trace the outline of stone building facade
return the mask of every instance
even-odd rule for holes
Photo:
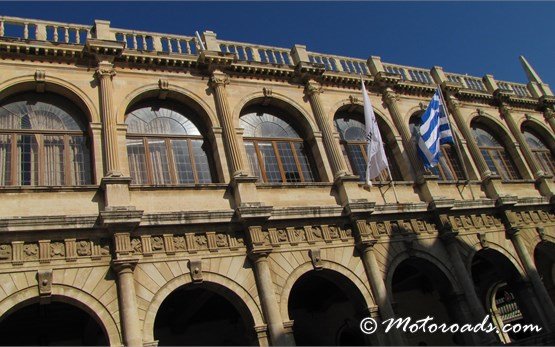
[[[202,33],[203,50],[194,37],[116,29],[107,21],[96,20],[91,26],[0,16],[0,332],[5,342],[95,344],[135,346],[194,344],[298,345],[309,344],[435,344],[548,343],[555,328],[555,214],[553,210],[555,130],[553,93],[523,58],[528,85],[445,72],[440,66],[430,70],[384,63],[375,55],[366,60],[310,52],[300,44],[288,49],[221,40],[211,31]],[[483,334],[361,334],[358,324],[362,318],[422,317],[433,315],[438,322],[477,323],[488,314],[497,326],[510,322],[533,323],[544,328],[541,333]],[[424,170],[415,150],[414,128],[438,84],[444,92],[458,146],[445,146],[442,166],[433,172]],[[395,189],[386,173],[369,188],[362,183],[364,159],[361,77],[367,87],[388,153]]]

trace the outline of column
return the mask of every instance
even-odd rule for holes
[[[522,238],[521,232],[519,228],[513,227],[508,229],[508,234],[517,252],[518,256],[522,263],[530,281],[533,289],[536,296],[542,304],[541,307],[543,310],[548,323],[551,327],[545,327],[551,330],[555,328],[555,307],[539,275],[534,263]]]
[[[229,107],[226,86],[229,82],[228,76],[220,71],[216,70],[213,73],[210,79],[210,86],[214,89],[215,105],[222,128],[222,132],[226,150],[230,165],[230,172],[232,177],[241,176],[247,176],[246,171],[243,167],[242,157],[239,148],[234,126],[231,112]]]
[[[374,297],[379,308],[379,311],[382,321],[395,317],[391,302],[388,297],[387,290],[377,261],[374,253],[373,244],[369,243],[361,244],[359,248],[361,249],[363,263],[370,285]],[[392,345],[404,345],[405,343],[398,329],[392,329],[388,334]]]
[[[117,120],[113,105],[113,100],[112,95],[113,87],[112,78],[116,74],[112,64],[107,61],[101,61],[98,65],[95,75],[99,82],[100,101],[101,107],[101,113],[103,125],[103,133],[106,162],[105,177],[122,177],[119,158],[117,135]]]
[[[471,314],[474,323],[480,323],[487,315],[475,291],[474,284],[469,274],[466,269],[459,252],[457,244],[457,233],[452,231],[442,232],[440,237],[446,247],[457,278],[460,282]],[[480,336],[484,344],[493,344],[496,340],[492,334],[487,334],[483,331]]]
[[[419,161],[416,147],[411,142],[411,134],[409,130],[408,124],[405,123],[397,104],[397,94],[389,87],[384,90],[383,97],[392,117],[393,121],[401,136],[404,148],[408,152],[408,156],[414,170],[417,182],[423,176],[424,172],[422,163]]]
[[[305,92],[308,97],[316,120],[319,128],[321,130],[326,151],[331,163],[334,178],[346,175],[347,173],[347,169],[339,144],[334,137],[333,132],[333,126],[330,119],[325,114],[320,95],[322,91],[321,85],[313,80],[311,80],[306,83]]]
[[[450,109],[452,113],[458,128],[461,132],[468,145],[468,147],[474,160],[476,164],[482,180],[483,179],[492,175],[492,173],[489,169],[482,155],[477,143],[471,133],[470,128],[465,121],[461,113],[460,108],[460,103],[454,96],[450,95],[446,95],[446,102]],[[464,159],[460,158],[462,160]]]
[[[128,347],[142,347],[142,338],[135,292],[133,271],[137,263],[137,259],[121,259],[119,260],[114,260],[112,266],[117,275],[118,298],[124,345]]]
[[[268,253],[250,253],[249,255],[253,263],[254,272],[259,296],[266,321],[272,345],[283,345],[294,346],[295,344],[291,336],[286,335],[278,303],[275,294],[268,258]]]
[[[500,105],[500,109],[502,114],[505,119],[508,126],[511,132],[517,141],[524,157],[530,168],[533,174],[536,179],[541,177],[545,175],[542,169],[538,164],[533,156],[531,151],[526,142],[522,133],[518,127],[511,112],[512,109],[505,103],[503,101]]]

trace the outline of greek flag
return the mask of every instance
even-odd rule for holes
[[[449,121],[440,95],[440,90],[438,88],[425,112],[421,117],[421,124],[419,132],[420,136],[418,147],[418,151],[423,161],[425,168],[430,168],[435,166],[438,164],[440,155],[440,144],[453,143],[453,136],[449,125]]]
[[[362,83],[362,89],[364,109],[367,146],[367,158],[366,183],[370,186],[372,185],[371,180],[379,176],[382,171],[388,167],[388,161],[384,149],[381,136],[373,109],[372,105],[363,82]]]

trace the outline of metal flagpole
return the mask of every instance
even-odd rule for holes
[[[394,182],[390,169],[389,164],[388,162],[387,169],[390,179],[390,183],[393,189],[395,199],[397,204],[399,204],[399,202],[396,190],[394,183]],[[383,147],[383,143],[382,141],[382,145]]]
[[[470,182],[470,180],[466,166],[459,143],[455,132],[453,134],[453,138],[457,155],[460,162],[461,162],[466,179],[466,183],[468,186],[472,196],[472,200],[476,200]],[[445,100],[442,91],[441,86],[437,85],[442,103],[443,108],[451,130],[453,132],[453,128],[451,125],[449,114],[447,110]]]

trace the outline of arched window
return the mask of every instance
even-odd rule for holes
[[[88,136],[83,113],[68,100],[58,95],[46,93],[25,93],[8,99],[0,104],[0,186],[74,186],[91,184],[91,166]]]
[[[133,184],[165,185],[176,184],[213,183],[213,177],[210,164],[208,142],[204,139],[196,125],[191,120],[196,114],[187,108],[170,102],[148,101],[135,106],[126,116],[127,132],[127,150],[131,176]]]
[[[362,122],[363,116],[358,114],[346,113],[341,113],[336,115],[334,122],[335,122],[336,128],[340,135],[341,146],[343,154],[351,172],[358,176],[361,181],[366,180],[367,155],[366,148],[367,148],[365,124]],[[387,145],[386,137],[382,135],[382,140],[384,144],[385,151],[391,173],[393,176],[393,180],[401,180],[401,175],[391,150],[391,146]],[[390,179],[387,169],[383,171],[374,181],[389,181]],[[382,134],[384,127],[378,117],[378,126]]]
[[[440,181],[459,180],[465,178],[464,172],[454,144],[448,143],[440,146],[441,155],[437,166],[429,169],[433,174],[438,176]],[[419,129],[421,122],[421,118],[422,113],[411,116],[409,122],[409,126],[412,136],[412,141],[414,146],[418,146],[419,136],[420,138]]]
[[[251,171],[255,175],[263,182],[312,182],[316,180],[316,175],[313,168],[307,146],[294,128],[285,120],[278,116],[281,112],[277,109],[265,107],[253,107],[240,117],[240,124],[244,129],[244,141]]]
[[[555,161],[551,152],[544,142],[543,140],[532,131],[528,129],[523,129],[523,134],[536,160],[546,174],[555,175]]]
[[[471,126],[473,135],[487,164],[489,169],[492,173],[500,175],[503,180],[513,180],[521,178],[521,177],[512,160],[497,137],[486,128],[478,123],[473,123]]]

